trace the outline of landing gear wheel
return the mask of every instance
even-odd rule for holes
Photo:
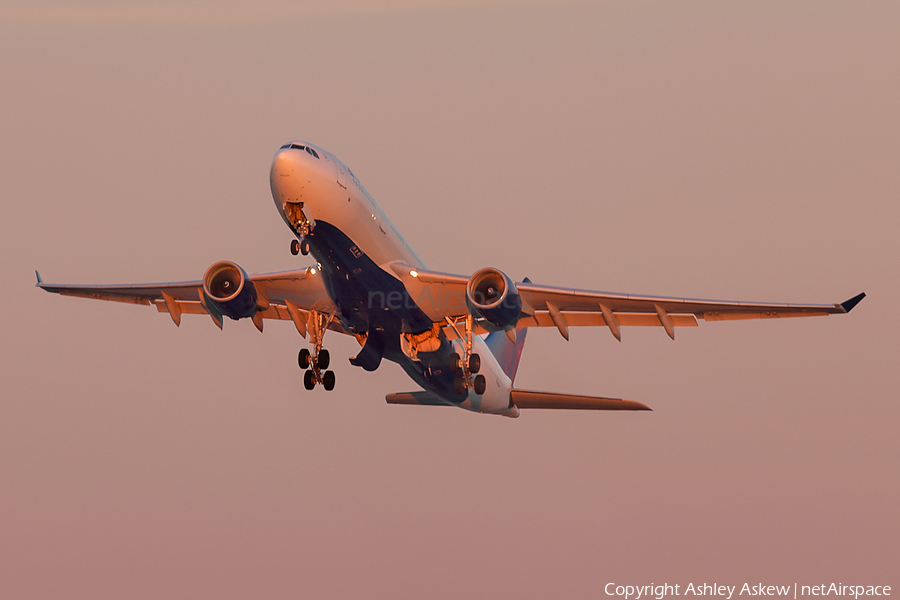
[[[304,375],[304,385],[305,389],[310,390],[314,389],[316,383],[315,378],[315,373],[311,370],[307,370]]]
[[[455,352],[450,353],[449,366],[451,373],[458,373],[461,369],[461,359],[459,354]]]
[[[305,256],[309,254],[309,245],[308,241],[305,240],[299,243],[299,249],[301,254]]]
[[[335,381],[335,376],[334,372],[329,370],[324,373],[323,378],[323,385],[326,391],[330,391],[334,389]]]
[[[486,381],[484,375],[475,376],[473,384],[474,390],[477,395],[481,395],[485,392],[486,388]]]
[[[330,355],[327,349],[321,349],[318,355],[317,362],[318,368],[322,370],[327,369],[330,363]]]
[[[476,373],[480,370],[481,362],[480,356],[477,354],[472,354],[469,359],[468,369],[470,373]]]
[[[464,380],[461,375],[457,375],[454,379],[453,386],[454,384],[454,391],[457,395],[466,393],[466,385]]]
[[[300,244],[299,240],[295,239],[291,241],[290,248],[291,254],[295,256],[299,254],[300,252]]]
[[[301,369],[307,369],[310,365],[310,360],[311,356],[310,351],[306,348],[304,348],[299,351],[298,360],[298,364]]]

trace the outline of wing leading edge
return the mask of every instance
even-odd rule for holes
[[[199,280],[194,281],[113,285],[86,285],[52,284],[44,282],[36,270],[37,286],[46,291],[62,295],[151,306],[155,306],[159,312],[169,313],[175,323],[179,326],[181,314],[209,314],[220,328],[222,323],[206,308],[202,292],[203,281]],[[309,311],[330,312],[334,310],[320,277],[315,276],[315,271],[302,269],[263,274],[256,274],[249,276],[259,295],[259,319],[254,319],[254,323],[262,331],[262,319],[292,320],[301,334],[306,336],[306,325]],[[328,328],[343,331],[337,321],[333,321]]]

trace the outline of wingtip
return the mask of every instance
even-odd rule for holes
[[[860,301],[866,297],[866,293],[861,293],[852,298],[840,304],[841,308],[846,312],[849,313]]]
[[[36,286],[40,286],[43,282],[41,277],[38,271],[36,269],[35,272],[37,280]]]

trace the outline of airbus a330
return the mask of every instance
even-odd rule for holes
[[[44,283],[38,274],[38,287],[53,293],[153,306],[179,325],[183,314],[205,314],[221,329],[225,319],[250,319],[261,333],[266,319],[290,321],[310,345],[299,350],[298,361],[307,391],[319,386],[331,391],[336,384],[329,351],[322,346],[327,332],[354,336],[361,348],[349,363],[366,371],[375,371],[385,358],[400,365],[421,390],[386,395],[388,403],[455,406],[477,412],[517,417],[521,408],[649,410],[643,403],[627,400],[517,389],[514,382],[527,330],[531,327],[554,327],[568,340],[570,327],[603,326],[621,342],[621,328],[632,326],[660,327],[674,340],[676,327],[697,327],[698,319],[706,321],[847,314],[863,297],[864,293],[838,304],[769,304],[745,302],[697,300],[588,291],[534,284],[526,278],[518,283],[497,268],[482,268],[469,277],[428,270],[349,168],[334,155],[317,146],[301,141],[287,143],[276,152],[270,171],[270,188],[278,211],[293,235],[290,252],[314,257],[316,264],[297,270],[251,275],[233,261],[216,262],[197,281],[123,285],[60,285]]]

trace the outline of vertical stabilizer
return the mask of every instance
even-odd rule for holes
[[[486,344],[510,380],[514,381],[520,360],[527,332],[527,328],[522,328],[516,329],[516,342],[514,343],[510,340],[505,331],[499,331],[490,333],[485,340]]]
[[[513,383],[514,382],[521,356],[527,332],[527,328],[524,327],[515,329],[515,342],[512,342],[507,332],[503,331],[492,332],[485,338],[485,342],[503,370]],[[530,279],[524,278],[523,283],[530,283]]]

